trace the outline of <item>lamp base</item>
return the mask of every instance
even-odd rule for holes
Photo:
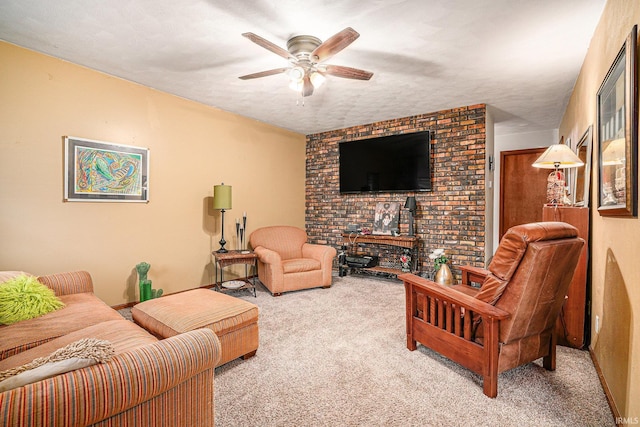
[[[548,174],[547,185],[547,205],[562,205],[564,201],[565,195],[565,176],[563,172],[557,169]]]
[[[220,245],[220,249],[215,252],[220,253],[226,253],[229,251],[228,250],[224,248],[225,244],[227,243],[224,237],[224,219],[225,209],[221,209],[221,238],[219,242]]]
[[[215,252],[220,253],[226,253],[229,251],[224,247],[227,242],[226,241],[223,236],[219,242],[220,246],[220,248]]]
[[[415,237],[415,222],[414,224],[415,213],[413,210],[409,210],[409,225],[408,236],[411,237]]]

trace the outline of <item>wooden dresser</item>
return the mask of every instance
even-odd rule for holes
[[[567,297],[556,326],[556,330],[558,338],[558,344],[578,348],[584,348],[589,344],[586,329],[589,325],[590,318],[589,311],[590,298],[588,294],[590,290],[588,279],[589,233],[589,208],[568,206],[543,206],[543,221],[561,221],[575,226],[578,230],[578,236],[584,239],[586,243],[583,249],[570,286]]]

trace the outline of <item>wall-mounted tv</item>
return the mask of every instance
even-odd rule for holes
[[[430,131],[385,136],[340,143],[339,148],[340,193],[385,192],[420,191],[428,191],[432,189],[431,184]]]

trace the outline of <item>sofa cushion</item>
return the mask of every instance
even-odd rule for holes
[[[283,270],[285,274],[303,272],[321,269],[321,265],[320,261],[314,259],[304,258],[297,258],[295,259],[286,260],[282,262]]]
[[[24,275],[19,275],[8,280],[0,285],[0,324],[12,324],[21,321],[34,318],[54,311],[64,307],[64,304],[57,298],[52,290],[38,281],[36,277]]]
[[[114,354],[113,346],[108,341],[91,338],[84,338],[57,349],[50,354],[33,360],[25,364],[0,372],[0,392],[32,383],[74,370],[86,367],[98,363],[103,363],[109,360]]]
[[[80,293],[60,296],[59,298],[66,306],[60,310],[35,318],[8,325],[0,325],[0,360],[1,360],[71,332],[93,325],[110,320],[123,320],[122,316],[91,293]]]
[[[17,277],[21,275],[31,276],[30,274],[22,271],[0,271],[0,284],[9,280],[10,279]]]
[[[47,363],[25,371],[10,377],[4,380],[0,381],[0,393],[30,384],[72,371],[90,366],[97,363],[95,360],[86,358],[73,357],[66,359]]]
[[[96,325],[89,326],[62,336],[30,349],[22,352],[0,361],[0,371],[8,370],[26,364],[35,359],[49,355],[58,349],[85,338],[93,338],[110,342],[113,348],[115,354],[121,354],[142,346],[156,342],[157,338],[132,322],[121,318],[118,320],[113,320],[100,323]]]

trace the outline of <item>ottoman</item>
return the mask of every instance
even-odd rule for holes
[[[252,303],[218,292],[206,289],[196,289],[149,300],[135,305],[131,311],[133,319],[136,323],[159,338],[166,338],[199,328],[208,328],[214,331],[220,340],[222,349],[222,355],[217,367],[239,357],[246,359],[256,354],[259,342],[258,323],[258,307]]]

